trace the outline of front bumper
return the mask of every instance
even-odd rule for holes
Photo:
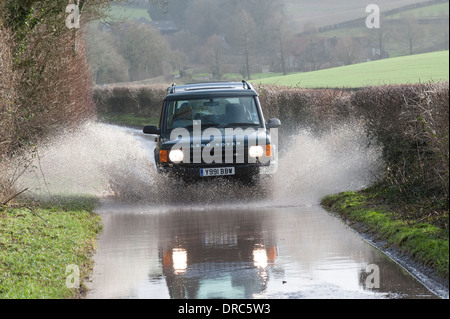
[[[157,165],[158,172],[185,179],[190,179],[207,180],[218,177],[230,179],[244,179],[251,178],[260,174],[264,174],[270,167],[270,163],[266,164],[254,163],[249,164],[207,164],[185,165],[170,164],[164,165],[161,164]],[[225,167],[234,167],[234,175],[218,176],[201,176],[200,170],[207,168],[223,168]]]

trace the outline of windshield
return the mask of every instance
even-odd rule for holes
[[[181,127],[189,129],[193,128],[193,121],[201,121],[202,127],[247,127],[252,126],[257,127],[261,127],[261,123],[254,97],[250,96],[244,97],[222,97],[169,101],[166,110],[165,126],[168,131]]]

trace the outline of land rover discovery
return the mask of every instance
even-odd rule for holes
[[[257,92],[248,82],[222,82],[200,83],[169,87],[163,102],[160,118],[159,127],[152,125],[144,126],[143,133],[157,135],[154,154],[157,171],[180,177],[184,180],[199,180],[220,177],[238,179],[245,182],[254,182],[261,174],[273,174],[277,168],[277,129],[281,124],[278,119],[272,118],[266,124],[260,105]]]

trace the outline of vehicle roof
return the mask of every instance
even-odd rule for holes
[[[258,95],[254,89],[250,84],[245,81],[241,82],[210,82],[192,83],[178,86],[174,84],[167,89],[166,99],[177,98],[181,96],[194,96],[203,95],[207,96],[216,95],[228,95],[232,94],[247,95]]]

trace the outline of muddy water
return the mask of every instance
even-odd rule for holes
[[[247,188],[225,181],[217,181],[185,186],[157,176],[152,162],[155,137],[142,135],[141,131],[90,122],[77,132],[56,138],[39,151],[37,169],[24,176],[22,182],[28,186],[33,196],[90,194],[103,197],[102,204],[97,211],[103,219],[103,232],[99,238],[94,270],[88,298],[435,298],[425,287],[382,253],[364,241],[339,220],[322,209],[319,204],[320,198],[331,193],[362,188],[371,183],[379,165],[379,150],[374,147],[368,149],[363,127],[356,124],[343,125],[319,136],[303,129],[294,134],[288,147],[280,152],[279,170],[274,178],[265,182],[258,188]]]

